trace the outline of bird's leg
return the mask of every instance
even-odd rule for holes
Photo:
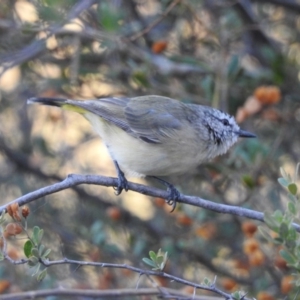
[[[118,178],[118,185],[117,187],[113,187],[116,195],[120,195],[123,190],[128,191],[128,182],[123,172],[120,168],[117,161],[115,160],[113,161],[117,172]]]
[[[175,210],[177,202],[177,200],[179,200],[181,199],[181,195],[179,191],[173,185],[166,181],[158,177],[154,176],[148,176],[157,180],[163,184],[167,187],[167,192],[168,190],[169,194],[166,200],[167,204],[172,206],[172,208],[170,212],[172,212]]]

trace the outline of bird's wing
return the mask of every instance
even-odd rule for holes
[[[176,131],[181,129],[183,124],[181,118],[184,113],[183,108],[184,105],[178,101],[169,98],[158,96],[144,96],[140,97],[132,98],[127,104],[125,108],[125,113],[126,119],[132,131],[138,134],[139,138],[149,143],[161,143],[164,138],[170,137],[176,133]]]
[[[181,119],[183,118],[185,105],[178,101],[166,97],[156,96],[140,96],[142,97],[130,98],[121,97],[103,98],[98,100],[76,101],[68,100],[68,104],[73,104],[98,115],[107,121],[117,126],[125,131],[129,134],[146,142],[151,143],[161,143],[163,139],[172,136],[176,131],[181,129],[184,124]]]

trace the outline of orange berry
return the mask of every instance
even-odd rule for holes
[[[206,240],[208,240],[214,237],[217,232],[217,228],[215,224],[211,222],[209,222],[197,227],[195,231],[196,235]]]
[[[177,223],[184,226],[191,226],[193,222],[193,221],[190,217],[183,213],[181,213],[177,215],[176,220],[177,218]]]
[[[20,234],[22,232],[22,228],[20,224],[16,223],[10,223],[6,225],[4,232],[4,237],[6,238],[10,236],[14,236]]]
[[[166,203],[165,199],[158,197],[157,196],[154,200],[155,205],[158,207],[164,207]]]
[[[0,280],[0,294],[4,293],[10,286],[11,285],[9,281],[5,280]]]
[[[21,218],[19,210],[19,205],[17,202],[7,206],[7,212],[13,219],[17,221],[21,221]]]
[[[22,207],[22,216],[25,218],[27,218],[28,214],[29,216],[30,211],[28,207],[27,206],[23,206],[25,207]]]
[[[246,237],[252,237],[255,233],[257,230],[257,225],[251,221],[246,221],[242,223],[242,230]]]
[[[284,276],[281,281],[281,291],[283,294],[287,294],[293,289],[294,285],[293,281],[295,278],[291,275],[286,275],[288,276]]]
[[[249,262],[250,265],[253,266],[259,266],[263,265],[265,261],[265,257],[262,251],[261,250],[257,250],[253,253],[252,253],[248,256]]]
[[[279,255],[277,255],[274,260],[274,262],[275,266],[279,268],[280,269],[286,270],[288,268],[287,266],[287,262]]]
[[[246,239],[243,244],[243,252],[246,254],[251,254],[258,250],[259,250],[259,245],[258,241],[254,238],[248,238],[250,239]]]
[[[224,278],[221,280],[221,284],[225,290],[226,289],[228,291],[232,291],[237,288],[237,284],[236,281],[230,278]]]
[[[159,40],[155,42],[154,42],[151,49],[153,53],[158,54],[162,52],[166,49],[168,44],[167,43],[167,42],[163,40]]]
[[[113,220],[116,221],[120,220],[120,219],[122,215],[120,208],[116,206],[112,206],[106,209],[106,215]]]
[[[276,86],[260,86],[254,91],[254,95],[257,100],[261,103],[265,105],[269,105],[274,104],[279,102],[281,98],[281,94],[280,89]]]
[[[262,291],[258,293],[257,296],[257,300],[275,300],[275,299],[271,294],[267,292]]]

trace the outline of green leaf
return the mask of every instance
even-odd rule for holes
[[[2,251],[0,251],[0,261],[3,261],[4,259],[4,255]]]
[[[284,249],[280,250],[279,252],[281,256],[288,264],[292,265],[296,263],[297,261],[295,257],[286,250]]]
[[[228,66],[228,70],[227,73],[229,77],[235,77],[239,70],[240,69],[239,64],[239,57],[237,55],[233,55],[231,58],[231,60]]]
[[[291,240],[296,241],[297,237],[297,232],[295,228],[294,227],[290,227],[289,229],[288,240]]]
[[[273,231],[278,232],[279,227],[280,223],[278,222],[274,216],[267,212],[265,212],[264,215],[264,221],[270,229],[275,230]]]
[[[23,248],[25,256],[28,258],[32,255],[31,253],[33,246],[32,242],[29,240],[28,239],[25,243]]]
[[[149,251],[149,257],[150,257],[152,261],[156,261],[157,260],[157,256],[155,252],[153,251]]]
[[[287,238],[289,231],[288,227],[286,223],[281,223],[279,228],[279,232],[280,236],[281,237],[285,239]]]
[[[37,265],[38,263],[39,262],[37,257],[33,256],[31,256],[28,261],[28,263],[29,267],[33,267]]]
[[[37,275],[40,269],[41,265],[39,262],[38,264],[36,264],[35,270],[33,272],[32,276],[33,276]]]
[[[284,187],[287,188],[289,184],[289,181],[287,179],[280,177],[282,178],[278,178],[278,182]]]
[[[282,211],[278,210],[276,210],[273,214],[273,216],[277,221],[281,223],[283,220],[283,215]]]
[[[297,185],[294,183],[292,183],[288,185],[288,190],[292,195],[296,195],[297,193]]]
[[[291,214],[295,216],[297,213],[296,208],[294,203],[290,202],[288,202],[288,210]]]
[[[255,186],[255,182],[252,176],[248,175],[244,175],[243,177],[243,181],[246,186],[251,189],[253,189]]]
[[[41,241],[44,233],[44,230],[42,229],[40,229],[38,235],[38,242],[39,240],[38,244],[40,244]]]
[[[31,254],[33,256],[39,258],[40,254],[39,256],[39,253],[38,249],[34,247],[33,249],[32,247]]]
[[[151,260],[148,258],[143,258],[142,261],[146,264],[152,267],[156,268],[157,267],[155,263]]]
[[[45,246],[42,244],[40,244],[38,248],[38,253],[40,258],[41,257],[43,252],[44,252]]]
[[[211,282],[206,276],[203,281],[203,284],[207,286],[210,286],[211,284]]]
[[[44,258],[45,259],[46,257],[47,259],[52,250],[50,249],[48,249],[42,254],[42,258]]]
[[[41,281],[46,277],[47,273],[47,269],[46,268],[38,274],[37,279],[39,282]]]
[[[265,239],[266,239],[270,242],[273,243],[274,241],[274,240],[269,234],[266,229],[261,226],[258,226],[258,229],[259,231]]]
[[[101,2],[98,6],[98,15],[101,23],[104,29],[108,31],[115,31],[120,27],[119,22],[121,19],[121,11],[116,9],[115,8],[114,6],[106,2]]]
[[[286,241],[285,242],[286,248],[290,250],[294,250],[294,249],[296,246],[296,242],[293,240],[288,240]]]
[[[33,230],[32,239],[33,242],[36,247],[39,243],[39,236],[40,228],[38,226],[34,226]]]

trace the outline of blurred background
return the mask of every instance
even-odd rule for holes
[[[62,180],[70,173],[116,176],[113,164],[104,146],[85,119],[75,113],[62,111],[56,108],[25,104],[27,99],[34,96],[66,97],[76,99],[87,99],[121,95],[131,97],[150,94],[168,96],[184,102],[213,106],[234,115],[242,128],[257,134],[257,139],[241,140],[227,154],[199,167],[196,173],[169,179],[183,194],[194,195],[220,203],[237,205],[264,212],[284,208],[286,192],[277,183],[280,166],[292,174],[300,157],[300,103],[299,99],[300,57],[300,1],[268,0],[259,1],[181,0],[105,0],[101,1],[57,0],[0,0],[0,175],[1,205],[27,193]],[[52,249],[51,260],[57,260],[65,256],[71,259],[130,264],[137,267],[148,268],[142,261],[151,249],[156,252],[159,248],[170,253],[166,272],[199,283],[206,277],[212,280],[217,274],[217,286],[228,293],[240,288],[248,293],[246,297],[261,299],[276,299],[294,296],[290,278],[291,271],[279,256],[277,246],[263,239],[257,231],[258,223],[234,216],[217,214],[206,210],[181,204],[170,214],[170,208],[164,201],[130,192],[115,196],[112,188],[82,185],[38,200],[29,204],[28,231],[37,225],[45,230],[43,242]],[[36,289],[62,287],[100,289],[134,287],[140,275],[118,269],[81,268],[58,266],[49,268],[47,277],[41,282],[36,281],[27,265],[15,266],[4,260],[0,266],[0,293]],[[24,258],[23,245],[26,240],[22,234],[8,240],[8,254],[15,259]],[[159,285],[191,291],[188,287],[155,278]],[[146,277],[140,279],[140,286],[154,286]],[[152,185],[157,183],[140,179],[129,178],[136,182]],[[211,294],[198,290],[199,294]]]

